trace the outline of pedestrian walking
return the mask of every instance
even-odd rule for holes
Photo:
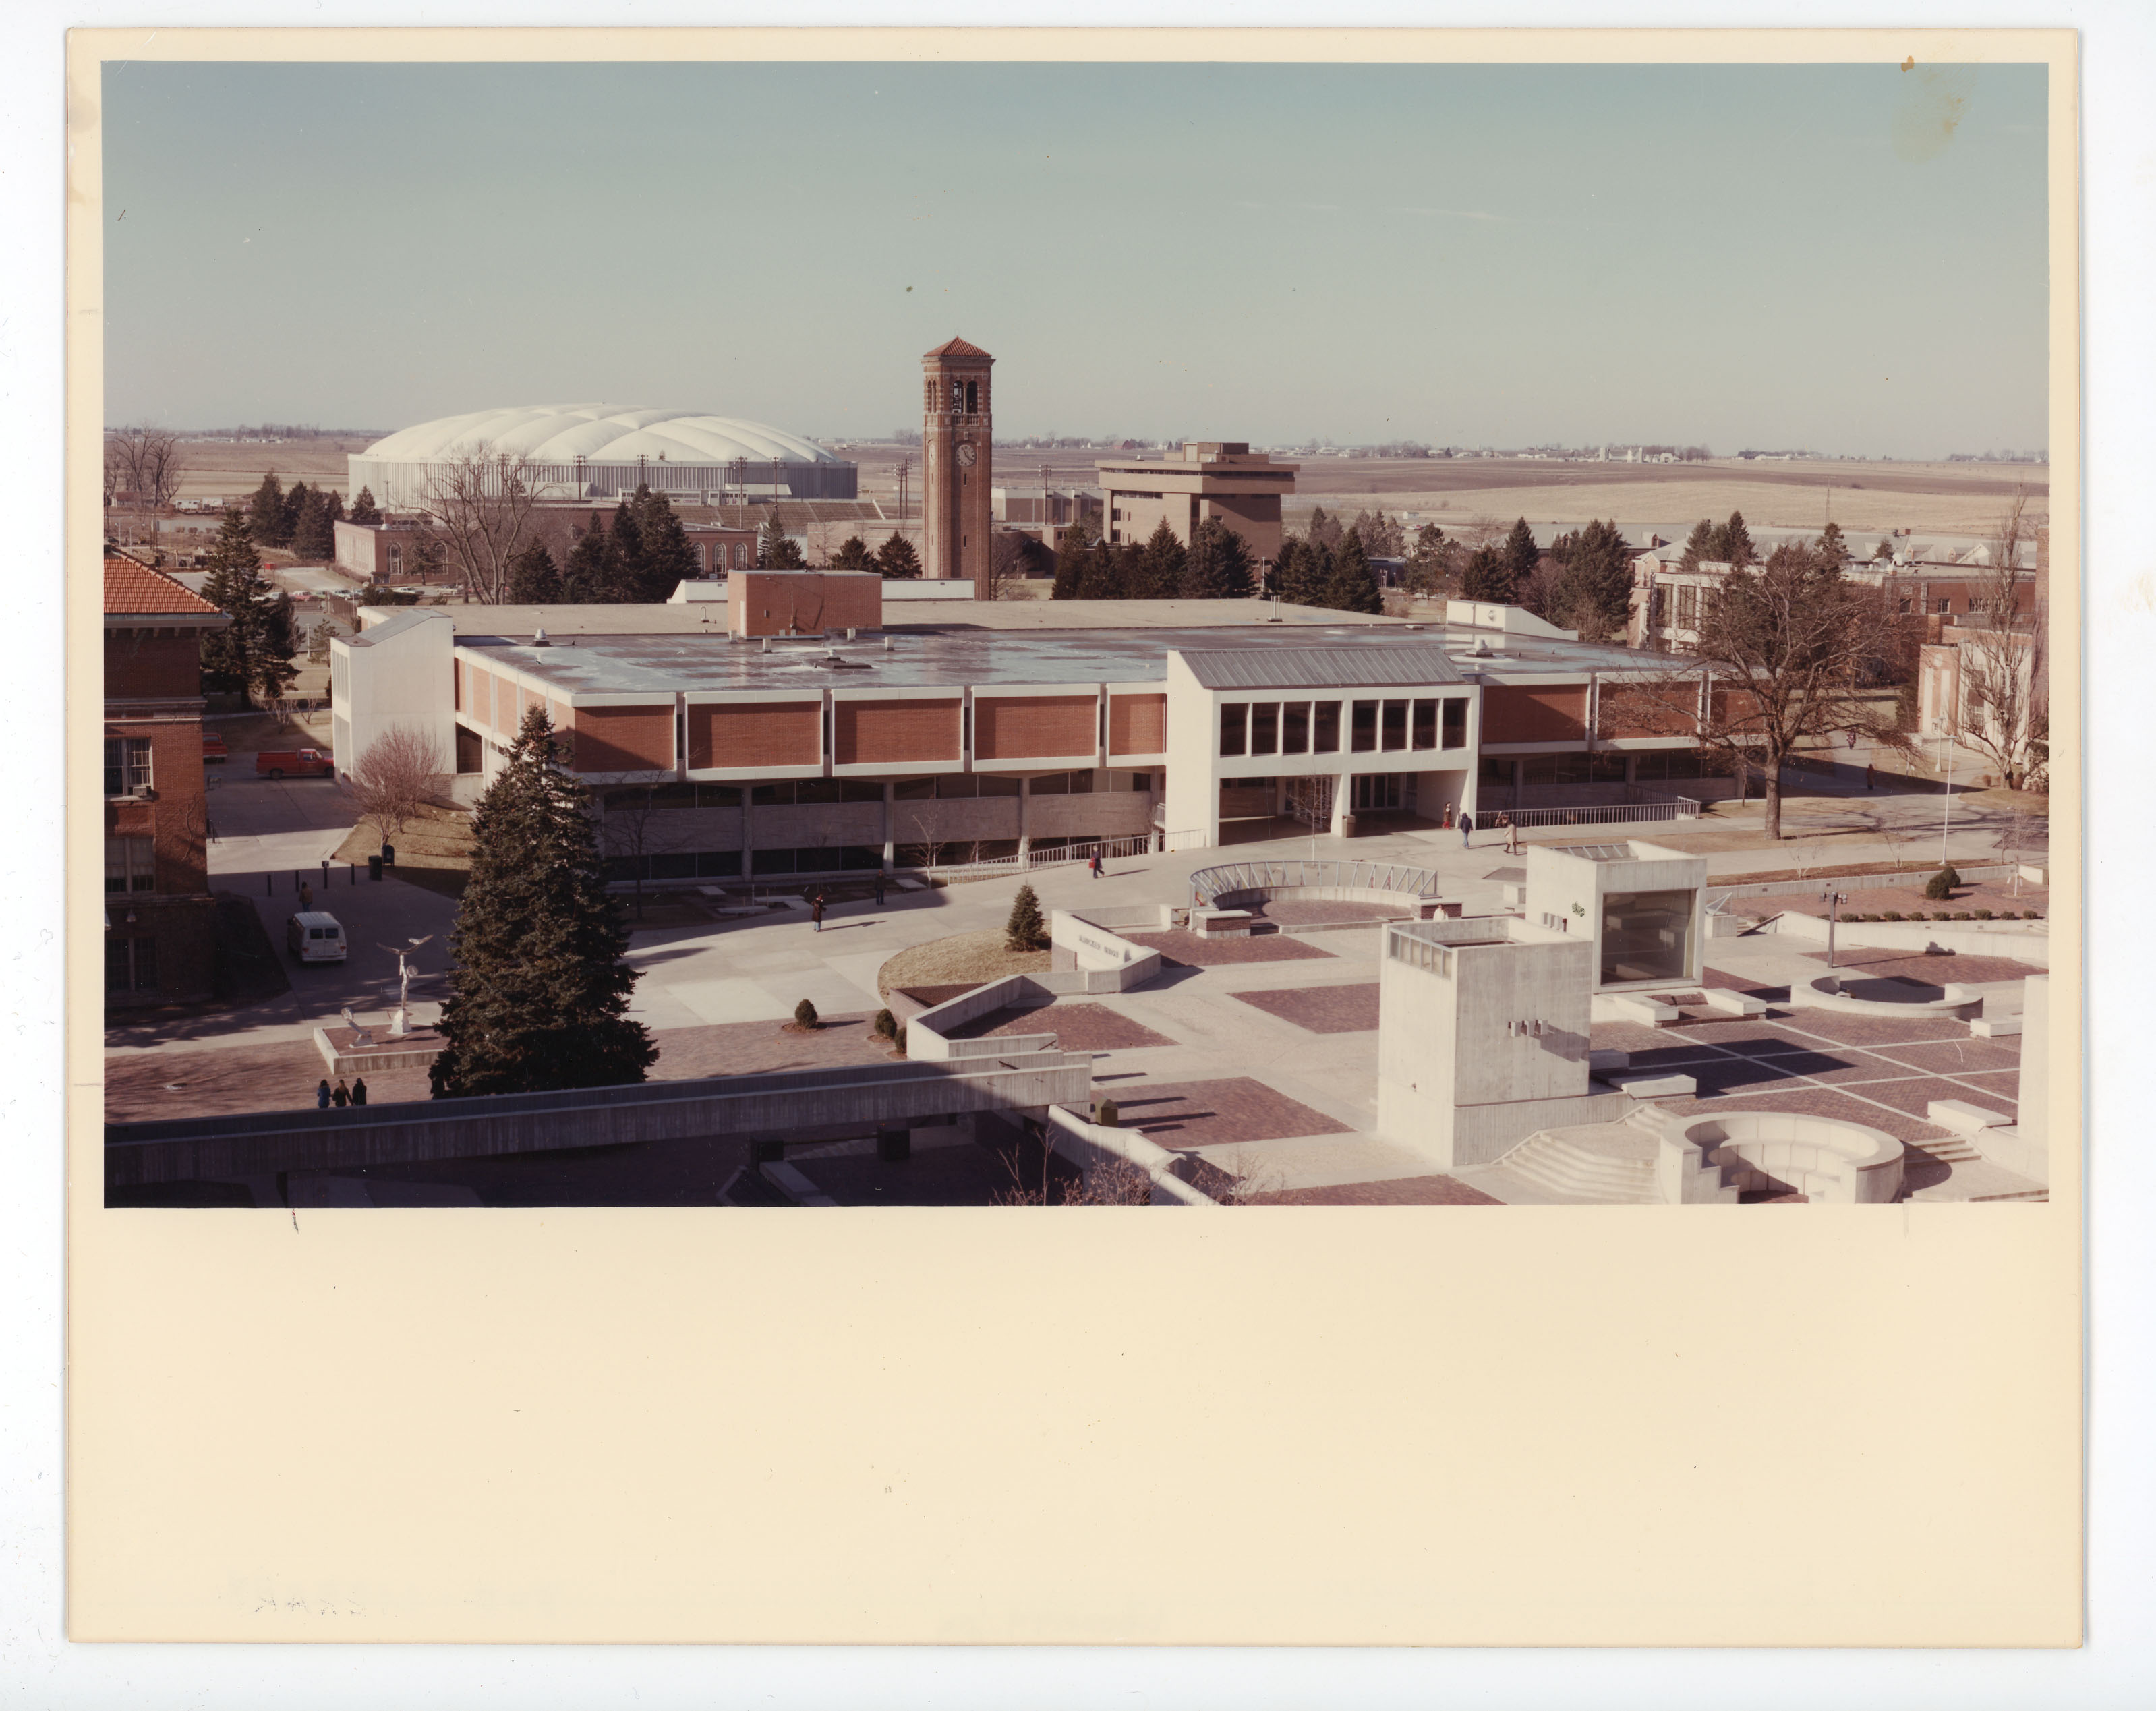
[[[1462,836],[1463,848],[1470,847],[1474,825],[1473,818],[1470,813],[1461,812],[1458,822]]]
[[[1867,792],[1873,790],[1875,781],[1875,768],[1873,763],[1868,763],[1866,768],[1866,779],[1865,787]]]
[[[1093,852],[1089,860],[1088,867],[1091,878],[1097,880],[1104,876],[1104,865],[1100,853],[1097,850]]]
[[[1443,829],[1450,829],[1454,824],[1454,804],[1449,801],[1444,804],[1441,824]]]
[[[886,878],[884,874],[880,869],[875,876],[874,882],[874,897],[875,905],[880,908],[886,904]]]
[[[317,1109],[328,1109],[331,1102],[331,1092],[329,1082],[325,1078],[319,1082],[316,1092]]]
[[[810,900],[811,907],[812,925],[814,931],[820,933],[824,913],[825,903],[824,893],[819,890],[813,894]]]
[[[355,1076],[350,1093],[353,1107],[364,1107],[367,1103],[367,1086],[362,1077]]]
[[[311,884],[302,881],[299,889],[299,893],[302,912],[311,911],[313,904],[313,895]]]
[[[1508,813],[1501,810],[1496,819],[1496,825],[1503,830],[1506,840],[1506,853],[1509,856],[1518,855],[1517,827]]]
[[[336,1107],[342,1108],[348,1105],[351,1097],[349,1091],[343,1079],[339,1077],[331,1094],[331,1103]]]

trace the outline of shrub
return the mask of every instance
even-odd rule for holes
[[[1883,917],[1887,922],[1899,922],[1903,920],[1904,917],[1900,911],[1887,911]]]
[[[1019,886],[1006,924],[1007,948],[1013,952],[1029,952],[1049,948],[1050,941],[1049,931],[1041,912],[1035,893],[1029,884]]]
[[[897,1029],[893,1040],[898,1055],[903,1056],[906,1055],[907,1035],[908,1030],[905,1025],[900,1025]]]
[[[887,1040],[895,1037],[897,1029],[896,1022],[891,1010],[886,1008],[880,1010],[873,1019],[872,1030],[876,1035]]]
[[[1104,1097],[1097,1103],[1094,1120],[1097,1126],[1110,1128],[1120,1128],[1119,1112],[1113,1098]]]
[[[811,1001],[804,998],[796,1004],[793,1013],[793,1021],[798,1026],[803,1028],[814,1028],[819,1025],[818,1012]]]
[[[1988,921],[1994,918],[1994,912],[1988,908],[1980,908],[1973,912],[1974,918],[1979,921]]]

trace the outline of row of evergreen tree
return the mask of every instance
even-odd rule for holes
[[[1111,543],[1097,537],[1083,523],[1060,533],[1050,598],[1057,599],[1249,599],[1257,591],[1255,566],[1242,536],[1216,518],[1199,523],[1187,547],[1164,520],[1145,542]]]
[[[272,470],[251,496],[244,513],[249,536],[259,547],[291,549],[302,563],[329,563],[335,556],[334,524],[341,520],[362,523],[379,521],[380,514],[370,491],[363,486],[348,516],[341,494],[332,488],[311,487],[302,480],[286,491]]]

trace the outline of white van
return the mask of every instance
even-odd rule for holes
[[[345,931],[335,917],[326,912],[299,912],[288,918],[286,933],[288,952],[300,963],[343,962],[347,958]]]

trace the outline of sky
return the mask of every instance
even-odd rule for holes
[[[834,441],[918,426],[919,354],[956,333],[997,357],[997,434],[1510,445],[1642,442],[1907,457],[2042,447],[2047,439],[2046,93],[2043,68],[921,64],[371,65],[116,64],[105,75],[106,419],[188,429],[270,422],[387,429],[491,406],[601,400],[736,415]]]

